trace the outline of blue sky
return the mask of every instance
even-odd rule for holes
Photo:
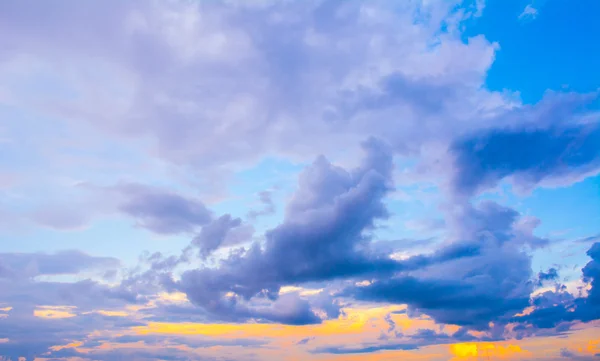
[[[0,3],[0,203],[0,321],[0,358],[35,360],[205,359],[210,360],[474,360],[485,355],[514,360],[592,360],[600,351],[600,242],[600,62],[598,1],[533,0],[301,1],[57,1],[7,1]]]
[[[534,103],[540,100],[547,90],[559,91],[592,92],[596,90],[600,80],[595,64],[600,63],[600,51],[593,41],[594,35],[600,33],[600,26],[596,20],[595,14],[600,10],[600,4],[595,1],[539,1],[531,3],[526,1],[503,1],[493,0],[486,3],[486,10],[481,17],[474,20],[466,27],[465,36],[484,34],[489,41],[498,42],[500,47],[495,60],[487,75],[486,86],[495,90],[507,89],[519,92],[522,100],[527,103]],[[525,6],[532,5],[537,11],[535,15],[519,17]]]

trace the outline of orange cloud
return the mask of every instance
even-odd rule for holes
[[[71,318],[77,315],[70,311],[75,307],[65,306],[39,306],[39,308],[34,310],[33,316],[43,318],[52,319]]]
[[[576,348],[579,353],[589,354],[590,355],[595,355],[600,353],[600,339],[596,339],[598,340],[590,340],[586,342],[587,343]]]
[[[364,309],[356,308],[343,309],[346,315],[337,319],[324,321],[322,324],[297,326],[275,324],[211,324],[189,323],[168,323],[152,322],[144,326],[133,327],[133,332],[140,334],[162,334],[195,335],[235,338],[244,337],[276,338],[295,337],[300,338],[321,336],[358,335],[368,332],[378,335],[381,328],[387,327],[383,318],[391,312],[404,309],[404,306],[390,306],[392,307],[369,308]],[[404,315],[392,315],[402,328],[412,326],[412,321]]]
[[[481,342],[483,343],[461,343],[450,345],[450,352],[455,357],[451,360],[469,360],[476,359],[479,357],[487,357],[497,359],[506,359],[517,358],[531,353],[522,349],[520,346],[511,344],[503,345]]]
[[[84,344],[81,342],[74,342],[64,345],[54,346],[50,347],[50,350],[55,351],[59,351],[63,349],[76,348],[81,346]]]
[[[3,312],[1,313],[0,314],[0,319],[8,317],[8,311],[9,313],[12,309],[12,307],[8,306],[10,307],[4,307],[0,308],[0,312]]]
[[[96,310],[98,311],[88,312],[91,313],[96,313],[104,316],[113,317],[126,317],[130,314],[124,311],[118,311],[100,310]]]

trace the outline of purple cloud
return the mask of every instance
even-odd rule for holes
[[[454,145],[452,150],[456,156],[456,167],[453,183],[454,191],[460,194],[473,194],[493,187],[506,177],[512,177],[514,183],[522,188],[529,189],[543,181],[557,179],[576,179],[582,176],[600,171],[600,123],[558,126],[545,129],[501,129],[486,131],[458,141]]]
[[[119,209],[137,220],[139,226],[161,234],[168,234],[186,232],[192,232],[195,228],[209,223],[212,217],[211,213],[201,201],[190,198],[186,198],[177,194],[136,184],[125,184],[115,187],[125,200],[120,204]]]

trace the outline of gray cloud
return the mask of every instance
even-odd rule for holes
[[[192,302],[218,315],[232,314],[240,307],[235,298],[223,296],[228,292],[233,292],[247,300],[261,294],[271,298],[276,296],[281,286],[311,281],[319,281],[381,271],[394,267],[396,262],[368,253],[369,238],[367,232],[373,228],[375,220],[387,218],[387,212],[381,198],[391,189],[390,179],[392,166],[390,149],[380,142],[372,139],[364,145],[367,156],[361,166],[350,172],[331,164],[321,156],[300,175],[298,189],[287,208],[284,222],[267,233],[264,249],[255,243],[247,252],[233,254],[217,268],[202,268],[184,273],[177,287],[188,295]]]
[[[54,6],[32,5],[27,1],[1,5],[0,32],[13,35],[0,41],[0,59],[11,61],[22,55],[39,69],[53,69],[53,78],[60,87],[78,95],[77,101],[60,93],[49,95],[30,88],[20,93],[15,86],[10,88],[14,101],[73,122],[88,122],[112,137],[146,137],[152,141],[154,153],[177,164],[219,167],[273,153],[310,157],[320,153],[338,152],[368,135],[384,138],[396,148],[416,152],[427,139],[445,139],[463,128],[481,127],[496,112],[509,109],[514,101],[480,86],[494,58],[495,46],[481,37],[472,37],[467,44],[455,31],[439,37],[440,29],[450,23],[455,26],[478,11],[471,7],[456,7],[461,1],[391,4],[386,2],[294,1],[285,3],[267,2],[259,6],[241,2],[178,2],[158,3],[105,1],[93,4],[65,0]],[[17,74],[10,78],[29,85],[26,75]],[[99,76],[90,77],[90,68]]]
[[[487,131],[456,142],[453,147],[453,151],[456,155],[456,168],[453,183],[454,190],[460,194],[472,194],[485,189],[493,187],[504,178],[512,177],[515,184],[523,188],[530,188],[545,180],[576,179],[586,174],[600,171],[600,123],[568,125],[537,129],[500,129]]]
[[[201,257],[205,258],[218,248],[224,246],[230,246],[245,242],[251,241],[254,230],[252,226],[248,225],[243,225],[241,218],[233,218],[228,213],[214,220],[210,223],[203,226],[200,232],[192,241],[191,245],[198,248]]]
[[[532,230],[519,228],[519,216],[514,210],[500,206],[492,202],[483,202],[477,207],[467,206],[459,212],[453,213],[451,223],[455,239],[448,245],[442,247],[431,257],[416,256],[404,261],[409,264],[416,262],[421,267],[414,267],[414,273],[401,273],[391,278],[378,279],[368,286],[354,287],[345,292],[359,299],[403,304],[407,303],[411,309],[431,316],[438,322],[459,325],[477,329],[488,329],[489,322],[506,323],[511,316],[528,306],[529,298],[533,288],[530,256],[521,249],[524,245],[536,246],[545,242],[531,234]]]
[[[94,257],[79,251],[72,250],[70,251],[63,251],[51,254],[39,252],[40,253],[0,253],[0,265],[4,270],[0,275],[5,274],[16,278],[23,277],[31,277],[47,275],[72,275],[91,270],[103,270],[116,269],[121,267],[121,263],[118,259],[110,257]]]
[[[114,188],[122,195],[125,200],[120,204],[119,209],[137,220],[139,226],[150,230],[157,233],[168,234],[184,232],[192,232],[195,228],[206,224],[210,222],[212,216],[210,212],[201,201],[190,198],[186,198],[177,194],[137,184],[123,184]]]

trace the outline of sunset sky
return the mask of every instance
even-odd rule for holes
[[[600,361],[600,20],[600,0],[0,0],[0,361],[135,361],[139,360],[306,361],[403,360],[448,361],[491,360]]]

